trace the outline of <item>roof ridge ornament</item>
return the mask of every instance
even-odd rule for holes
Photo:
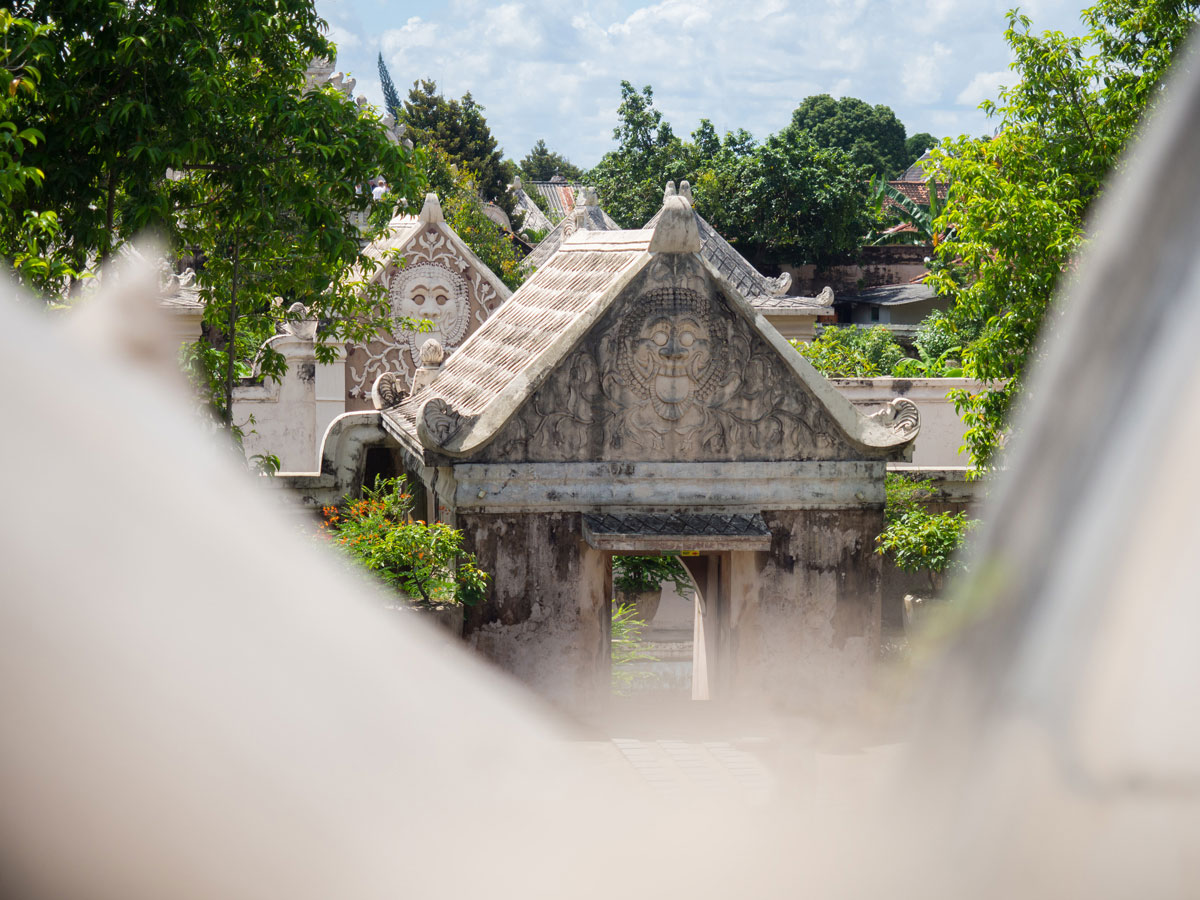
[[[703,247],[695,215],[686,197],[678,195],[665,198],[662,211],[647,249],[652,253],[699,253]]]
[[[419,221],[428,224],[442,223],[445,221],[443,211],[436,193],[430,192],[426,194],[423,205],[418,217]]]
[[[694,206],[694,200],[691,187],[689,181],[685,180],[680,180],[678,187],[678,195],[684,197],[689,203],[689,204]]]
[[[665,186],[663,197],[663,203],[665,204],[668,198],[677,195],[676,185],[675,185],[674,181],[668,181]]]

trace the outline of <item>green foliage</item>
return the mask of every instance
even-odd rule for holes
[[[43,131],[14,121],[26,106],[37,101],[41,70],[51,53],[51,26],[16,17],[8,10],[0,10],[0,258],[11,267],[18,280],[33,290],[50,295],[59,294],[68,280],[79,274],[59,244],[59,222],[56,212],[25,205],[25,199],[45,182],[45,171],[28,160],[44,137]]]
[[[814,142],[822,148],[837,148],[848,154],[853,163],[877,177],[887,178],[903,171],[911,161],[906,144],[905,128],[890,108],[884,105],[872,106],[859,99],[848,97],[835,100],[828,94],[807,97],[793,113],[792,123],[795,128],[810,135]]]
[[[435,148],[427,156],[428,187],[439,195],[446,221],[488,268],[513,290],[519,287],[525,275],[520,268],[522,257],[516,245],[500,226],[486,215],[475,176],[471,171],[460,168],[449,155]]]
[[[935,228],[935,222],[940,212],[942,204],[937,195],[937,188],[932,174],[927,181],[930,201],[928,206],[921,205],[882,178],[871,178],[868,189],[868,203],[881,231],[899,223],[907,223],[914,227],[916,231],[904,231],[891,234],[871,232],[867,237],[867,242],[872,245],[893,244],[932,244],[935,248],[943,237]]]
[[[510,215],[513,211],[513,199],[507,188],[515,173],[503,158],[503,154],[483,115],[484,107],[476,103],[468,91],[459,101],[444,97],[438,91],[436,82],[422,79],[414,82],[403,105],[402,120],[408,128],[407,136],[419,146],[439,149],[462,172],[471,174],[481,198],[494,202]]]
[[[903,348],[894,340],[887,328],[880,326],[865,328],[850,326],[825,328],[815,340],[808,343],[792,341],[793,346],[822,374],[830,378],[875,377],[890,375],[896,365],[905,356]]]
[[[405,488],[405,479],[377,478],[374,489],[364,487],[362,499],[348,501],[340,507],[325,507],[322,535],[360,565],[375,574],[391,587],[403,593],[416,605],[471,604],[481,602],[485,594],[488,575],[478,568],[474,555],[462,549],[463,536],[460,532],[440,522],[428,524],[411,518],[412,496]]]
[[[689,180],[694,188],[696,208],[718,231],[751,258],[763,262],[823,262],[855,249],[871,221],[866,207],[865,172],[839,149],[819,146],[810,135],[791,125],[759,145],[747,131],[730,132],[720,139],[710,121],[703,119],[689,141],[680,140],[653,104],[653,91],[648,85],[639,92],[628,82],[622,82],[622,101],[618,109],[619,123],[613,134],[618,143],[589,174],[607,210],[622,227],[642,227],[660,208],[665,182]]]
[[[631,664],[656,661],[656,657],[646,652],[641,642],[646,623],[636,617],[636,608],[628,603],[613,606],[611,620],[611,633],[612,691],[619,695],[629,695],[637,681],[651,677],[651,673],[631,668]]]
[[[658,590],[663,583],[671,582],[680,593],[691,589],[691,582],[687,572],[678,554],[666,554],[659,556],[613,556],[613,585],[616,590],[627,593],[636,593]]]
[[[539,139],[530,151],[518,164],[522,177],[532,181],[546,182],[556,175],[560,175],[573,183],[583,179],[583,172],[562,155],[549,149],[543,140]]]
[[[205,297],[205,350],[194,355],[201,382],[214,386],[213,406],[232,431],[229,409],[233,385],[280,323],[304,316],[320,320],[318,356],[328,362],[335,350],[324,342],[366,338],[387,320],[383,297],[359,290],[375,263],[360,252],[360,219],[376,206],[360,185],[382,173],[392,186],[391,200],[419,198],[413,155],[389,139],[378,118],[332,86],[306,91],[306,71],[313,58],[330,58],[336,53],[310,0],[192,0],[177,4],[78,3],[73,0],[29,0],[21,6],[32,21],[52,27],[38,91],[20,102],[23,122],[45,136],[27,155],[28,164],[54,174],[10,202],[6,212],[22,218],[43,208],[55,211],[60,229],[49,249],[80,270],[106,257],[136,232],[155,227],[176,249],[197,261],[197,281]],[[284,359],[268,347],[256,368],[266,377],[279,377]],[[391,208],[374,210],[382,220]]]
[[[403,108],[399,96],[383,58],[382,53],[379,53],[377,63],[385,109],[398,123],[401,119]]]
[[[588,176],[600,196],[609,215],[624,228],[641,228],[661,207],[664,184],[669,180],[687,179],[692,173],[686,149],[653,103],[653,90],[648,84],[638,92],[629,81],[621,81],[621,101],[617,111],[619,122],[612,135],[618,144],[617,149],[606,154]]]
[[[985,102],[982,107],[1000,120],[1000,131],[990,141],[961,137],[934,151],[935,160],[951,186],[946,205],[935,225],[948,235],[940,245],[931,279],[940,293],[953,296],[952,325],[959,330],[975,329],[978,335],[964,345],[963,362],[966,374],[989,385],[981,391],[957,391],[953,397],[967,427],[965,444],[978,471],[995,464],[1011,407],[1024,388],[1024,373],[1043,330],[1053,326],[1056,314],[1050,300],[1084,241],[1083,223],[1141,118],[1157,104],[1165,91],[1161,79],[1180,51],[1200,9],[1198,0],[1105,0],[1081,13],[1087,34],[1074,38],[1052,31],[1034,35],[1029,18],[1011,11],[1005,36],[1013,52],[1014,85],[1001,89],[998,102]]]
[[[909,162],[894,174],[898,177],[926,152],[940,144],[939,140],[929,133],[921,132],[908,137],[905,142],[905,155]]]
[[[971,529],[977,524],[977,520],[969,519],[965,513],[931,513],[922,505],[935,497],[932,481],[910,479],[898,473],[887,473],[886,481],[885,531],[877,537],[877,553],[890,557],[901,570],[908,572],[942,572],[963,565],[957,555]]]

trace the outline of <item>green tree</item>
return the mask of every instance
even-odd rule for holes
[[[446,153],[435,148],[429,153],[427,166],[428,188],[438,194],[447,223],[482,261],[489,268],[510,288],[515,290],[525,277],[519,265],[523,256],[512,239],[485,213],[474,172],[460,168]]]
[[[793,113],[792,123],[795,128],[808,133],[819,147],[840,149],[846,152],[855,163],[877,177],[891,177],[904,169],[910,161],[907,153],[905,128],[890,108],[884,105],[872,106],[857,98],[847,97],[836,100],[826,93],[805,98]]]
[[[403,109],[399,96],[381,53],[379,53],[377,63],[385,109],[397,122],[401,120]]]
[[[577,182],[583,179],[583,172],[562,155],[549,149],[544,140],[539,139],[518,165],[523,176],[531,181],[548,181],[557,174],[565,178],[570,182]]]
[[[26,152],[26,162],[51,175],[8,203],[11,216],[24,217],[41,209],[55,212],[61,227],[53,249],[77,269],[108,256],[123,240],[148,227],[156,228],[181,251],[201,261],[197,277],[206,297],[206,338],[192,359],[213,391],[215,408],[229,426],[232,385],[277,322],[300,315],[289,311],[298,302],[320,323],[320,337],[356,336],[380,319],[351,287],[351,276],[372,264],[359,251],[358,217],[373,205],[360,186],[372,175],[385,173],[399,197],[420,196],[410,153],[392,140],[373,113],[360,111],[347,91],[308,85],[309,63],[335,55],[310,0],[180,0],[163,4],[81,3],[76,0],[25,0],[22,13],[46,31],[47,48],[37,95],[22,98],[18,112],[24,125],[45,136]],[[280,375],[283,361],[268,351],[261,361],[263,374]]]
[[[1024,373],[1040,334],[1056,320],[1051,298],[1085,239],[1083,223],[1139,122],[1164,94],[1163,76],[1179,54],[1200,10],[1197,0],[1107,0],[1082,11],[1086,34],[1073,38],[1054,31],[1034,35],[1030,19],[1013,11],[1005,35],[1014,55],[1015,85],[1001,90],[998,102],[985,102],[982,107],[1001,121],[997,136],[987,141],[961,137],[934,151],[936,161],[950,185],[948,200],[935,227],[948,235],[938,248],[931,280],[939,292],[956,298],[946,326],[962,348],[965,373],[986,383],[980,391],[957,391],[954,398],[967,426],[966,444],[977,471],[994,464],[1003,440],[1008,414],[1024,385]]]
[[[978,524],[978,520],[970,519],[965,512],[932,513],[925,505],[936,497],[932,481],[925,479],[912,479],[901,473],[887,473],[886,481],[885,529],[876,539],[877,553],[889,557],[902,571],[915,573],[923,571],[927,573],[931,591],[936,589],[935,574],[962,567],[961,551],[969,532]]]
[[[905,156],[908,160],[895,175],[898,176],[921,157],[927,151],[939,145],[939,140],[929,133],[921,132],[908,137],[905,142]]]
[[[56,213],[25,204],[26,195],[44,184],[45,171],[27,162],[27,156],[45,138],[39,129],[19,125],[13,119],[21,114],[21,105],[36,101],[41,65],[51,52],[50,27],[15,17],[7,10],[0,10],[0,256],[12,269],[19,280],[34,290],[54,294],[60,291],[65,281],[76,274],[58,244],[59,226]]]
[[[422,79],[414,82],[404,103],[402,120],[408,128],[407,136],[419,146],[435,147],[445,153],[456,166],[473,174],[483,199],[492,201],[512,215],[513,199],[507,188],[516,172],[504,159],[502,152],[483,115],[484,108],[475,102],[469,92],[458,101],[439,94],[436,82]]]
[[[727,135],[721,150],[713,159],[700,162],[696,185],[696,208],[716,229],[755,262],[825,262],[856,249],[872,221],[869,214],[865,173],[840,150],[819,148],[809,135],[790,125],[747,152],[738,152],[747,145],[742,135]]]
[[[616,149],[605,154],[589,175],[608,213],[624,228],[641,228],[661,207],[664,183],[694,177],[690,152],[676,136],[660,111],[654,107],[652,88],[648,85],[637,91],[629,81],[622,81],[618,121],[612,135],[618,144]]]

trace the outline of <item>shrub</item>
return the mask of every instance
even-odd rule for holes
[[[902,571],[930,573],[930,587],[934,587],[932,574],[962,567],[958,554],[965,541],[967,534],[979,521],[968,518],[965,512],[930,513],[922,504],[935,496],[932,483],[929,479],[915,480],[890,472],[886,477],[885,529],[876,539],[878,554],[889,556]]]
[[[613,585],[616,590],[627,593],[637,593],[658,590],[664,582],[672,582],[677,590],[681,593],[691,588],[691,581],[677,553],[658,556],[614,556],[613,561]]]
[[[890,375],[894,367],[905,355],[904,351],[884,326],[877,326],[867,329],[853,325],[845,327],[827,328],[814,340],[808,343],[793,341],[793,345],[819,372],[830,378],[873,377]]]
[[[376,575],[395,590],[404,594],[413,605],[422,606],[480,602],[483,598],[488,576],[478,568],[474,555],[462,550],[462,533],[441,522],[429,523],[411,518],[412,497],[403,478],[377,478],[374,489],[364,487],[362,499],[348,501],[340,507],[325,507],[322,533],[359,565]]]
[[[654,662],[657,658],[644,651],[641,639],[646,623],[636,617],[635,607],[631,604],[614,604],[612,611],[611,641],[612,691],[620,695],[629,695],[636,681],[652,677],[651,672],[630,667],[637,662]]]

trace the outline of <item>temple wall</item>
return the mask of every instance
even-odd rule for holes
[[[920,432],[914,444],[912,465],[939,467],[966,466],[969,461],[965,453],[960,453],[965,427],[947,394],[952,389],[980,390],[981,383],[972,379],[956,378],[907,379],[888,377],[874,378],[830,379],[830,383],[852,403],[866,413],[873,412],[896,397],[906,397],[917,405],[921,419]]]
[[[492,577],[486,603],[467,610],[463,635],[483,656],[548,699],[568,708],[597,703],[610,691],[610,660],[608,642],[607,555],[588,546],[582,539],[581,517],[578,513],[504,514],[459,513],[456,519],[480,565]]]
[[[282,472],[313,472],[319,469],[320,444],[328,425],[344,411],[343,394],[344,364],[341,360],[327,365],[317,365],[313,340],[291,335],[278,335],[267,343],[283,355],[287,363],[287,371],[280,382],[265,380],[260,384],[246,384],[234,388],[233,420],[245,430],[244,447],[247,458],[257,454],[273,454],[279,457]]]
[[[883,508],[859,508],[781,511],[764,513],[774,538],[769,553],[731,553],[731,578],[726,661],[729,692],[733,698],[766,702],[794,710],[817,713],[830,712],[864,685],[878,655],[881,612],[881,558],[875,554],[873,537],[883,529]]]

